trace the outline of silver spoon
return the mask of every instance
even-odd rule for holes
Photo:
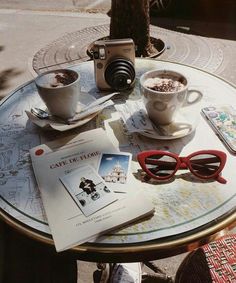
[[[31,109],[31,113],[40,119],[48,119],[50,116],[51,115],[47,112],[41,109],[36,107],[32,107]]]
[[[32,107],[31,109],[31,113],[35,116],[40,119],[49,119],[53,121],[56,121],[67,124],[70,124],[68,120],[55,116],[53,116],[44,110],[36,107]]]
[[[89,109],[103,103],[107,100],[108,100],[112,97],[120,93],[118,92],[114,92],[114,93],[107,95],[98,99],[97,99],[88,105],[81,109],[81,113],[84,112]],[[52,116],[49,113],[41,109],[36,107],[32,107],[31,109],[31,113],[40,119],[48,119]]]

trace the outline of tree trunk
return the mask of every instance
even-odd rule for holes
[[[136,46],[136,56],[140,57],[142,56],[147,57],[155,52],[155,48],[152,44],[150,40],[150,27],[149,4],[149,0],[112,0],[111,14],[110,29],[110,38],[113,39],[128,38],[132,38]]]

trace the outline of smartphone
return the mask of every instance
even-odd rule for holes
[[[218,136],[231,152],[236,153],[236,109],[229,105],[225,105],[221,106],[212,106],[206,107],[202,109],[202,113]]]

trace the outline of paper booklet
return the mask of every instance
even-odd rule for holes
[[[43,203],[56,248],[58,252],[64,250],[91,240],[95,241],[99,236],[113,229],[118,228],[146,216],[151,215],[154,211],[154,207],[150,200],[146,199],[143,193],[138,189],[141,185],[135,178],[128,173],[130,158],[128,154],[120,153],[114,146],[106,134],[104,130],[100,128],[82,133],[76,136],[63,138],[47,144],[40,145],[31,149],[30,153],[35,176],[40,190]],[[109,177],[112,170],[108,172],[105,169],[114,156],[120,162],[115,165],[116,173],[118,171],[123,174],[112,174],[113,178],[113,183]],[[123,193],[116,193],[115,190],[119,190],[120,186]],[[99,174],[98,170],[102,170],[104,177]],[[126,169],[121,170],[123,164]]]

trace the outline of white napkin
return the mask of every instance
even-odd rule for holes
[[[193,107],[187,107],[192,111],[190,115],[185,111],[187,113],[180,113],[175,120],[171,124],[167,125],[156,125],[155,127],[149,118],[145,107],[142,99],[139,100],[129,100],[123,104],[115,105],[116,110],[119,112],[126,125],[128,131],[132,133],[148,134],[149,136],[154,138],[157,137],[159,138],[164,137],[169,137],[171,138],[183,136],[191,132],[195,126],[195,121],[188,122],[193,115]],[[187,118],[185,115],[182,114],[187,114]],[[199,113],[199,111],[196,112]]]

